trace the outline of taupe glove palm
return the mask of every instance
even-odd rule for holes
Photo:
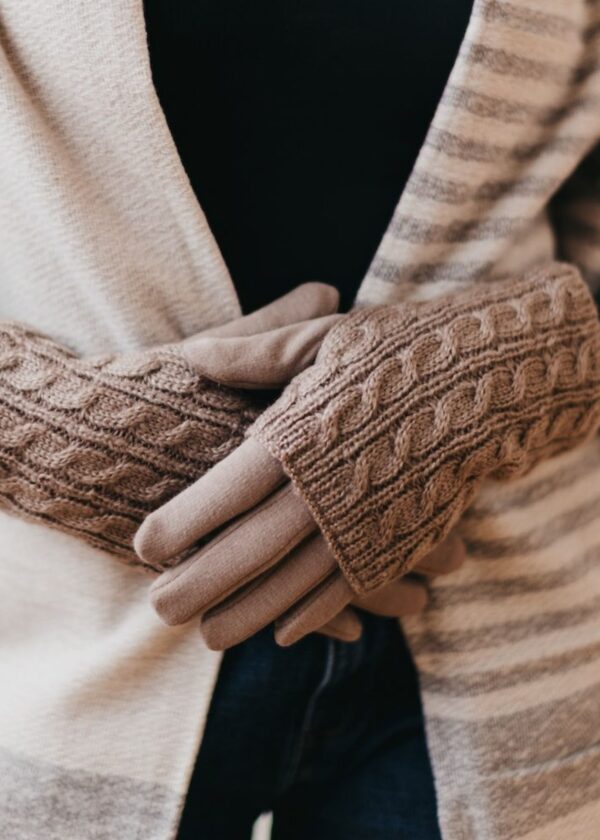
[[[130,562],[139,562],[132,545],[135,531],[146,515],[187,486],[242,443],[245,430],[266,406],[266,399],[232,386],[239,383],[252,388],[279,388],[313,360],[322,338],[336,320],[337,292],[324,284],[307,284],[256,313],[180,343],[123,355],[83,359],[51,340],[19,324],[0,323],[0,504],[18,514],[71,533]],[[214,342],[218,342],[219,371],[226,386],[213,382]],[[148,564],[160,571],[164,564]]]
[[[447,537],[485,476],[505,477],[524,472],[540,460],[578,444],[596,430],[600,414],[600,331],[595,305],[583,280],[571,266],[553,265],[521,278],[499,282],[434,301],[358,311],[341,320],[324,340],[315,365],[297,379],[251,429],[251,438],[181,495],[148,518],[136,536],[136,548],[147,563],[163,562],[213,533],[213,540],[179,567],[164,574],[153,586],[153,604],[166,621],[179,624],[199,612],[209,645],[216,628],[231,627],[230,638],[245,638],[255,615],[278,617],[280,641],[291,641],[290,627],[319,627],[339,613],[355,594],[362,597],[412,569]]]

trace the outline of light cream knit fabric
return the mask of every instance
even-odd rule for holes
[[[325,338],[314,365],[294,379],[279,400],[261,415],[250,431],[281,463],[315,518],[348,582],[358,594],[366,594],[408,571],[446,538],[465,510],[485,477],[506,478],[524,474],[538,463],[590,439],[600,424],[600,325],[597,308],[583,280],[572,266],[555,264],[488,286],[462,291],[431,301],[362,309],[342,320]]]
[[[119,351],[173,340],[240,314],[231,281],[185,177],[151,85],[141,1],[3,0],[0,12],[0,318],[22,321],[81,352]],[[506,838],[596,840],[600,811],[598,730],[600,670],[600,443],[596,441],[538,466],[530,475],[507,485],[488,481],[462,524],[470,557],[453,579],[434,583],[432,608],[406,625],[419,672],[444,840],[498,840]],[[202,647],[193,628],[163,629],[147,607],[145,578],[74,539],[1,513],[0,749],[0,834],[25,840],[172,838],[219,660]],[[361,302],[376,304],[427,297],[515,273],[558,256],[577,264],[594,290],[600,285],[600,154],[591,152],[600,140],[599,4],[591,0],[476,0],[464,42],[411,177],[358,295]]]
[[[241,314],[231,281],[177,155],[153,89],[146,45],[142,3],[137,0],[112,0],[99,4],[67,1],[5,0],[0,4],[0,319],[21,321],[81,354],[125,352],[181,339]],[[205,648],[194,625],[174,630],[164,627],[148,603],[148,577],[76,539],[0,511],[0,779],[0,836],[25,840],[138,840],[166,840],[175,836],[180,809],[194,762],[220,658]]]

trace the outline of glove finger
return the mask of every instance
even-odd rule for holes
[[[390,583],[373,593],[353,600],[353,605],[374,614],[390,617],[401,617],[415,614],[420,612],[425,608],[428,598],[428,593],[426,585],[417,579],[405,577]]]
[[[245,640],[272,622],[326,579],[338,567],[321,536],[316,535],[307,539],[274,567],[206,612],[201,620],[201,632],[209,649],[224,650]]]
[[[222,325],[205,330],[199,335],[209,337],[238,337],[255,335],[299,322],[333,314],[337,311],[339,304],[339,293],[333,286],[318,282],[308,282],[300,285],[274,301],[253,312]],[[193,336],[183,344],[195,341]]]
[[[413,572],[431,577],[449,574],[462,566],[466,558],[466,551],[464,540],[457,534],[451,534],[447,539],[438,546],[429,554],[425,557],[414,567]]]
[[[147,517],[137,531],[134,541],[134,548],[142,560],[152,566],[161,565],[192,547],[198,540],[257,505],[285,481],[285,475],[279,461],[271,456],[258,441],[248,439],[198,480]]]
[[[275,631],[275,638],[277,643],[282,646],[289,646],[309,634],[318,630],[329,622],[349,604],[353,597],[353,592],[338,568],[322,583],[289,610],[276,622]]]
[[[256,335],[241,337],[212,338],[200,336],[183,347],[182,351],[193,368],[209,379],[231,387],[250,389],[275,389],[283,386],[313,362],[324,337],[343,315],[330,315],[285,326]]]
[[[339,641],[350,642],[357,641],[362,634],[362,623],[357,613],[348,606],[339,613],[325,625],[317,631],[320,635],[324,635]]]
[[[234,522],[215,537],[211,542],[182,563],[164,572],[150,588],[150,597],[155,610],[167,624],[183,624],[196,614],[204,612],[250,582],[273,566],[317,528],[307,507],[288,484],[256,508]]]

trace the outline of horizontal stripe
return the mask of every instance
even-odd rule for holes
[[[570,65],[557,64],[551,61],[534,60],[508,50],[485,45],[481,43],[474,43],[465,46],[461,53],[461,58],[467,62],[485,69],[496,74],[517,78],[521,81],[526,80],[548,85],[549,84],[565,85],[573,81],[575,75],[580,82],[584,77],[580,75],[584,70],[574,71]]]
[[[479,597],[447,604],[440,598],[440,611],[428,610],[428,626],[432,628],[443,626],[445,632],[461,632],[474,633],[481,639],[483,631],[493,634],[502,627],[508,616],[512,622],[543,621],[546,614],[561,612],[568,603],[573,611],[583,611],[593,605],[600,596],[600,566],[598,562],[598,547],[600,540],[600,532],[596,531],[594,543],[587,551],[596,550],[596,558],[588,556],[588,562],[570,575],[570,563],[562,567],[566,577],[548,581],[552,584],[547,588],[535,585],[535,575],[527,575],[527,567],[521,563],[522,578],[525,578],[522,590],[509,584],[517,584],[519,575],[512,577],[504,593],[501,584],[493,588],[493,597],[485,598],[485,593],[474,591]],[[494,647],[499,643],[495,637]]]
[[[596,712],[600,688],[600,661],[595,659],[572,669],[567,673],[547,674],[534,680],[472,696],[448,696],[442,693],[423,691],[429,715],[450,719],[458,724],[465,723],[474,725],[473,736],[477,724],[485,726],[490,724],[490,719],[495,718],[500,731],[508,732],[515,717],[529,718],[526,730],[529,734],[521,746],[523,756],[515,756],[514,748],[505,758],[505,769],[520,764],[535,763],[558,758],[561,752],[555,748],[550,749],[550,731],[547,744],[541,746],[534,743],[536,736],[535,729],[542,725],[545,717],[546,723],[550,728],[549,710],[558,715],[565,708],[576,708],[575,695],[582,704],[585,698],[594,698]],[[575,744],[575,731],[566,739],[567,751],[593,742],[588,736],[582,744]],[[491,761],[495,750],[490,732],[489,748]],[[596,715],[589,719],[598,732]],[[532,659],[535,655],[535,642],[532,641]],[[536,726],[535,722],[539,715],[540,722]],[[492,765],[485,768],[489,770],[494,769]]]
[[[454,134],[448,131],[431,127],[428,133],[425,144],[448,157],[455,157],[462,160],[489,163],[500,163],[512,160],[524,162],[538,159],[545,154],[555,154],[573,157],[584,151],[589,144],[589,138],[565,136],[551,138],[547,140],[529,144],[518,143],[511,146],[503,146]]]
[[[24,840],[64,840],[87,837],[126,840],[163,840],[171,836],[176,827],[180,806],[180,798],[167,788],[160,785],[135,781],[124,776],[108,776],[79,769],[70,770],[39,760],[27,759],[0,748],[0,776],[1,780],[0,837]]]
[[[512,218],[470,219],[452,222],[446,225],[431,223],[409,216],[396,216],[388,230],[396,238],[413,243],[432,243],[437,242],[454,243],[506,238],[512,236],[530,223],[531,219]]]
[[[571,759],[575,751],[597,750],[599,733],[593,727],[598,698],[598,683],[594,683],[581,690],[574,690],[560,699],[548,699],[539,703],[536,708],[530,707],[514,711],[515,707],[509,703],[495,720],[476,719],[470,720],[454,717],[454,710],[464,702],[459,699],[449,705],[448,714],[440,715],[431,708],[430,695],[427,700],[432,717],[431,723],[440,730],[444,730],[447,741],[455,745],[468,742],[473,749],[474,768],[479,774],[491,775],[496,774],[507,775],[512,771],[538,770],[543,773],[545,765]],[[506,751],[503,738],[511,742],[511,749]],[[486,744],[485,752],[478,752],[478,746]],[[573,740],[563,737],[568,730]],[[529,733],[527,738],[522,737],[523,732]],[[511,692],[502,692],[508,696]],[[563,681],[568,689],[568,682]],[[467,734],[467,727],[472,727]]]
[[[511,504],[512,494],[498,495],[500,509],[492,510],[486,515],[470,517],[465,515],[461,522],[461,532],[466,539],[474,541],[480,539],[485,541],[491,537],[499,538],[505,535],[515,539],[528,536],[533,530],[542,526],[569,511],[573,511],[588,503],[594,494],[600,494],[600,470],[596,461],[595,468],[585,469],[582,464],[566,462],[573,468],[572,481],[561,487],[559,481],[561,471],[558,465],[556,470],[545,474],[547,482],[520,486],[520,482],[514,482],[514,495],[523,500],[520,505],[517,499],[515,504]],[[489,502],[484,507],[488,510],[495,503],[494,494],[489,488]],[[593,447],[590,453],[590,457],[598,455],[598,447]],[[528,487],[532,491],[530,499],[526,499]],[[509,488],[513,482],[504,482]],[[539,498],[534,497],[535,492],[539,493]],[[542,547],[534,549],[538,552]],[[563,535],[571,532],[567,530]]]
[[[556,609],[531,615],[521,620],[508,620],[485,627],[477,627],[476,633],[470,628],[458,630],[447,629],[448,618],[445,614],[440,620],[443,624],[443,632],[435,627],[426,629],[411,636],[411,645],[417,655],[421,652],[429,653],[451,651],[457,652],[490,649],[512,642],[520,641],[563,628],[570,628],[595,620],[600,621],[600,594],[589,598],[585,607],[579,605],[576,612],[568,605],[563,609]],[[485,605],[480,618],[485,619]]]
[[[457,673],[447,676],[440,676],[429,673],[420,667],[420,684],[423,690],[449,696],[475,696],[533,681],[542,676],[563,674],[582,665],[595,661],[600,662],[600,641],[589,645],[582,639],[582,646],[564,653],[537,659],[513,668],[500,668],[464,675]]]
[[[593,112],[600,106],[600,98],[596,96],[574,97],[567,102],[549,107],[541,107],[515,100],[478,92],[469,88],[448,84],[441,100],[443,104],[453,108],[458,108],[476,116],[494,120],[506,124],[532,124],[545,127],[558,125],[572,115],[585,111]]]
[[[504,537],[496,539],[470,539],[466,537],[467,548],[470,556],[480,559],[508,557],[516,555],[521,555],[550,546],[566,533],[572,532],[600,518],[600,494],[579,507],[566,511],[551,522],[546,521],[526,534],[515,537]]]
[[[573,558],[579,557],[598,543],[598,519],[592,519],[589,523],[581,528],[567,531],[551,545],[542,547],[525,555],[504,556],[497,559],[468,559],[461,569],[450,578],[435,581],[435,588],[440,589],[459,584],[463,586],[473,583],[497,581],[510,581],[525,574],[529,576],[546,574],[557,571],[569,566]],[[503,526],[503,530],[494,533],[493,522],[489,532],[498,536],[511,534],[509,525]],[[546,519],[537,522],[541,525],[545,521],[551,522],[554,517],[549,515]]]
[[[535,640],[534,649],[530,639],[505,644],[495,647],[493,658],[484,650],[476,650],[467,652],[419,653],[418,664],[419,670],[442,677],[451,678],[455,675],[459,677],[475,673],[481,674],[487,671],[493,679],[494,671],[525,666],[542,658],[556,656],[578,649],[584,644],[600,644],[600,623],[595,616],[590,621],[578,624],[570,628],[563,628],[549,631]],[[427,615],[403,620],[402,624],[408,639],[418,633],[424,622],[430,621]]]
[[[586,447],[585,456],[577,459],[574,463],[570,463],[561,470],[555,470],[531,483],[510,487],[511,492],[507,493],[502,496],[497,495],[484,502],[478,501],[466,512],[462,521],[468,525],[469,521],[486,519],[494,515],[517,509],[521,510],[545,499],[556,491],[565,492],[575,484],[583,480],[587,481],[590,476],[600,469],[600,447]]]
[[[570,36],[576,38],[579,34],[579,28],[573,20],[556,14],[550,14],[526,8],[510,2],[499,2],[499,0],[489,0],[475,5],[473,13],[490,21],[499,22],[511,28],[532,33],[539,36],[548,36],[560,39]]]
[[[375,258],[369,272],[375,277],[389,283],[408,282],[419,284],[435,282],[449,282],[465,284],[481,279],[491,271],[493,265],[488,262],[455,262],[407,264],[400,264],[380,256]]]
[[[504,743],[496,726],[489,747],[496,746],[498,761],[493,774],[485,772],[479,764],[471,767],[463,752],[465,745],[469,745],[469,752],[476,761],[478,744],[484,744],[485,733],[477,731],[477,738],[466,726],[462,731],[432,722],[430,740],[434,739],[444,745],[448,755],[435,752],[435,763],[440,769],[438,779],[449,798],[463,796],[456,806],[470,812],[477,825],[477,832],[466,836],[468,840],[521,838],[525,833],[536,829],[544,840],[597,840],[596,827],[587,834],[581,825],[578,832],[571,835],[554,834],[552,828],[555,820],[600,799],[600,774],[596,771],[600,760],[600,746],[593,740],[572,754],[510,772],[511,760],[514,750],[520,755],[526,745],[543,744],[545,737],[543,722],[535,731],[529,730],[527,716],[515,716],[515,723],[504,731]],[[580,711],[575,703],[567,709],[575,720]],[[586,698],[588,704],[584,712],[593,715],[593,698]],[[563,741],[571,725],[564,719]],[[460,762],[451,763],[451,756],[461,755]],[[507,766],[502,767],[502,755],[507,757]],[[551,719],[553,708],[546,713]]]
[[[440,590],[433,588],[430,593],[430,610],[443,609],[456,605],[463,606],[469,603],[483,601],[495,601],[502,602],[502,610],[511,606],[503,602],[510,597],[543,592],[564,588],[586,577],[591,571],[600,570],[600,543],[589,548],[578,557],[572,559],[566,567],[543,574],[529,575],[525,574],[501,581],[482,581],[465,585],[449,585]],[[600,540],[600,530],[597,538]]]
[[[506,196],[543,197],[550,196],[560,183],[558,179],[549,177],[538,177],[532,176],[515,179],[485,181],[474,185],[437,176],[424,171],[415,170],[405,188],[406,192],[415,196],[449,204],[460,204],[470,202],[494,202]]]

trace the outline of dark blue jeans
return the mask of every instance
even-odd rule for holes
[[[273,811],[273,839],[282,840],[439,840],[435,795],[425,739],[415,671],[396,621],[365,615],[365,631],[360,642],[347,644],[315,635],[286,650],[275,646],[271,627],[225,655],[208,718],[206,730],[184,811],[179,840],[248,840],[254,820],[261,812]]]

